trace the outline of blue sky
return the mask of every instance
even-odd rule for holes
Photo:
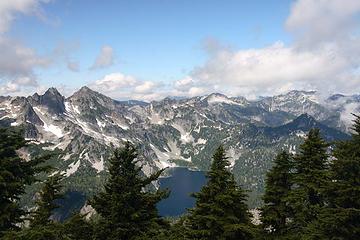
[[[0,24],[5,30],[0,31],[0,38],[6,42],[0,48],[14,45],[14,53],[10,52],[8,59],[14,59],[15,67],[20,59],[29,58],[27,62],[19,64],[19,73],[7,65],[2,67],[0,58],[0,93],[13,95],[41,91],[51,86],[59,87],[67,96],[83,85],[87,85],[99,91],[119,99],[133,98],[149,100],[157,99],[170,95],[194,96],[216,91],[232,95],[244,95],[250,97],[266,94],[279,93],[296,88],[348,92],[359,79],[352,74],[357,68],[355,62],[346,61],[350,50],[343,42],[349,40],[354,48],[358,47],[357,42],[356,27],[359,22],[360,5],[352,0],[330,0],[326,1],[304,0],[293,1],[281,0],[242,1],[228,0],[132,0],[125,1],[65,0],[6,0],[5,6],[0,6]],[[336,83],[328,89],[320,89],[324,82],[337,75]],[[344,29],[341,41],[332,33],[340,27]],[[352,78],[353,84],[342,88],[344,78]],[[32,52],[24,57],[18,54],[20,48]],[[327,20],[318,25],[312,23],[320,18]],[[335,61],[328,58],[329,54],[335,52]],[[350,7],[338,7],[345,4]],[[325,10],[331,14],[324,15]],[[11,20],[5,17],[10,14]]]

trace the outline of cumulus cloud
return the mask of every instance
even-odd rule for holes
[[[117,72],[106,75],[102,78],[88,84],[88,86],[92,89],[100,92],[115,99],[121,100],[126,99],[133,99],[146,101],[157,100],[161,99],[169,95],[169,89],[163,84],[159,82],[147,81],[140,80],[130,75],[126,75],[122,73]]]
[[[208,54],[208,58],[205,63],[194,68],[187,78],[175,82],[175,88],[181,92],[189,95],[189,89],[193,87],[201,88],[204,93],[217,91],[232,95],[242,95],[253,98],[254,96],[279,94],[293,89],[314,90],[327,93],[334,92],[352,93],[360,90],[359,64],[360,60],[360,39],[356,30],[355,26],[359,26],[360,0],[298,0],[292,5],[290,14],[285,23],[285,27],[294,38],[293,43],[286,45],[280,42],[274,43],[266,47],[260,48],[235,50],[220,43],[213,39],[207,39],[204,44],[204,48]]]
[[[192,77],[188,76],[187,76],[184,78],[176,81],[175,84],[174,83],[176,89],[181,91],[182,90],[187,90],[192,87],[192,86],[194,83],[194,81]]]
[[[96,58],[94,63],[90,69],[96,69],[108,67],[114,64],[114,51],[112,47],[110,46],[103,46],[99,54]]]
[[[283,91],[287,91],[296,88],[302,89],[306,88],[319,89],[326,84],[326,87],[341,88],[341,84],[350,85],[351,81],[346,82],[344,74],[348,72],[352,69],[352,65],[348,58],[342,54],[335,48],[323,48],[316,51],[298,50],[292,47],[287,47],[280,43],[276,43],[268,47],[257,49],[252,49],[236,51],[223,50],[211,56],[209,60],[202,66],[195,68],[192,73],[193,78],[202,83],[202,85],[212,88],[222,88],[223,91],[238,93],[242,93],[252,91],[261,94],[267,94],[278,90]],[[355,78],[354,80],[352,85],[356,85]]]
[[[344,123],[345,123],[346,128],[349,132],[353,132],[353,125],[356,118],[353,114],[355,113],[359,113],[360,111],[360,103],[356,102],[344,102],[342,103],[344,107],[343,108],[340,115],[340,120]]]
[[[135,93],[143,93],[141,94],[148,93],[152,93],[155,89],[155,88],[158,84],[154,83],[156,82],[148,81],[146,81],[142,83],[134,88]]]
[[[290,15],[285,24],[287,30],[294,34],[297,39],[296,40],[309,47],[314,47],[325,42],[344,41],[351,35],[354,28],[359,26],[360,1],[356,0],[298,0],[292,6]]]
[[[190,76],[186,76],[185,78],[175,81],[173,88],[174,88],[171,92],[172,95],[186,97],[192,97],[201,95],[212,92],[209,88],[205,88],[199,85],[205,85],[200,82],[201,81],[196,81]]]
[[[26,96],[31,95],[35,92],[39,92],[43,93],[49,87],[42,86],[37,83],[38,82],[33,82],[31,79],[22,78],[12,81],[8,81],[0,85],[0,95],[5,96],[9,95],[12,96]]]
[[[110,93],[115,91],[127,89],[136,85],[138,81],[138,80],[133,77],[134,76],[125,75],[121,73],[112,73],[105,76],[101,79],[97,80],[93,83],[90,84],[90,87],[103,92],[107,92]]]
[[[38,86],[37,77],[35,71],[36,68],[44,68],[49,66],[51,62],[51,59],[45,56],[41,56],[34,50],[25,46],[13,39],[9,39],[4,37],[0,37],[0,50],[1,54],[0,59],[0,82],[4,85],[0,88],[2,93],[7,94],[15,93],[22,90],[24,88],[29,87],[33,88]]]
[[[48,3],[52,0],[13,0],[9,1],[0,1],[0,50],[1,54],[0,59],[0,93],[6,95],[11,94],[22,95],[30,90],[32,91],[39,87],[36,74],[34,69],[48,67],[51,62],[51,57],[39,55],[35,50],[26,46],[22,43],[14,39],[7,37],[6,33],[9,29],[12,23],[19,14],[32,15],[44,20],[45,16],[41,7],[42,4]]]
[[[360,77],[359,73],[360,51],[360,40],[356,28],[359,24],[360,2],[356,0],[298,0],[293,3],[289,16],[284,24],[286,29],[293,37],[293,43],[286,45],[279,41],[262,48],[244,49],[237,50],[213,39],[209,38],[204,41],[204,48],[208,55],[208,59],[201,65],[194,67],[187,76],[172,83],[170,87],[157,86],[152,82],[137,82],[132,89],[133,93],[130,97],[148,95],[152,93],[152,97],[169,95],[186,96],[190,97],[215,92],[221,92],[232,96],[241,95],[252,98],[262,95],[269,95],[280,94],[294,89],[305,90],[317,90],[325,94],[334,92],[351,93],[360,91]]]
[[[293,89],[306,90],[317,90],[324,93],[331,92],[352,93],[360,91],[360,38],[358,29],[360,22],[360,0],[297,0],[292,4],[288,18],[284,23],[285,28],[292,37],[293,41],[289,44],[285,44],[279,41],[261,48],[245,49],[235,49],[210,38],[204,41],[204,48],[209,58],[202,64],[193,68],[185,77],[167,85],[162,82],[146,81],[120,73],[109,74],[89,84],[91,88],[117,99],[125,99],[156,100],[168,96],[186,96],[190,97],[215,92],[221,92],[231,96],[240,95],[252,98],[262,95],[270,95],[283,93]],[[0,77],[7,79],[1,89],[10,92],[19,90],[19,81],[23,81],[29,85],[36,85],[36,75],[34,69],[44,67],[49,64],[49,59],[43,56],[39,56],[35,51],[18,43],[11,44],[4,38],[0,38],[0,51],[4,57],[0,56]],[[37,14],[40,3],[48,2],[44,0],[13,0],[14,4],[6,3],[0,3],[0,33],[5,31],[13,20],[15,11],[27,14]],[[114,49],[110,46],[103,46],[90,69],[97,69],[111,66],[114,61]],[[75,61],[70,61],[68,57],[63,58],[67,63],[68,70],[78,71],[80,65]],[[19,3],[24,2],[25,6]],[[10,64],[14,62],[19,64]]]
[[[31,49],[12,39],[2,38],[0,36],[0,50],[1,54],[0,61],[0,76],[2,77],[13,78],[25,76],[34,76],[33,69],[37,67],[44,67],[50,65],[50,59],[46,57],[38,55],[35,50]]]
[[[41,4],[50,2],[50,0],[9,0],[11,1],[3,0],[5,1],[0,1],[0,33],[2,33],[6,32],[9,28],[11,24],[15,19],[17,13],[20,13],[28,15],[35,15],[41,18],[45,18],[43,12],[41,8]]]

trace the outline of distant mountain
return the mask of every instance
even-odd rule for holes
[[[89,196],[101,188],[106,177],[107,161],[114,147],[121,146],[126,140],[137,144],[141,153],[140,158],[144,167],[144,174],[149,175],[155,170],[169,166],[186,166],[203,170],[208,169],[214,149],[220,144],[224,144],[236,179],[250,190],[250,205],[255,206],[259,204],[259,197],[263,190],[265,173],[271,166],[273,158],[278,150],[284,149],[291,152],[295,152],[309,129],[316,127],[320,129],[324,137],[331,141],[348,137],[347,132],[350,116],[349,111],[359,111],[360,96],[333,95],[322,102],[315,92],[293,91],[286,94],[270,97],[264,97],[257,101],[250,101],[243,97],[230,97],[218,93],[190,98],[169,98],[148,103],[140,101],[120,101],[114,100],[87,87],[83,87],[68,98],[63,97],[55,88],[51,88],[42,95],[37,94],[27,97],[0,97],[0,125],[15,126],[23,125],[25,129],[25,136],[29,141],[29,156],[47,152],[55,153],[51,163],[66,175],[65,186],[70,191],[77,191]]]
[[[310,129],[315,128],[319,129],[322,134],[322,137],[329,142],[337,140],[344,140],[349,138],[349,135],[341,131],[327,126],[321,123],[316,121],[313,117],[307,114],[302,114],[291,122],[281,126],[272,128],[267,127],[265,133],[273,137],[280,136],[295,134],[300,135],[305,135]]]

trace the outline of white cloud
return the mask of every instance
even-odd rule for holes
[[[95,69],[108,67],[114,64],[114,51],[112,47],[110,46],[103,46],[101,49],[101,50],[94,63],[90,69]]]
[[[315,51],[301,50],[291,47],[286,47],[280,43],[275,44],[261,49],[252,49],[236,51],[223,50],[211,56],[209,60],[202,66],[195,68],[192,73],[192,77],[202,85],[213,89],[217,87],[221,90],[227,92],[233,92],[237,94],[245,93],[254,92],[258,94],[269,94],[278,90],[285,91],[291,90],[291,88],[305,88],[320,89],[327,87],[341,88],[342,83],[347,84],[351,83],[351,79],[342,78],[344,75],[352,70],[352,64],[346,56],[339,52],[337,48],[325,47]],[[355,80],[352,85],[355,85]]]
[[[292,6],[290,15],[286,22],[286,28],[295,35],[297,41],[300,41],[302,45],[305,45],[309,47],[314,47],[325,42],[342,41],[346,40],[351,35],[354,28],[359,26],[359,22],[358,19],[360,11],[360,0],[298,0]]]
[[[48,3],[52,0],[16,0],[6,1],[0,1],[0,54],[0,94],[7,95],[24,95],[39,88],[39,86],[35,70],[39,68],[49,67],[52,58],[39,55],[34,49],[27,47],[22,43],[14,39],[7,37],[6,32],[10,29],[12,22],[17,18],[18,14],[31,15],[35,16],[45,21],[45,16],[41,7],[42,4]]]
[[[354,103],[345,104],[344,107],[343,111],[341,113],[340,118],[342,122],[344,122],[348,129],[348,130],[352,130],[351,129],[353,125],[353,121],[355,120],[355,117],[351,114],[356,113],[358,113],[360,110],[360,103],[358,103],[352,102]]]
[[[115,99],[121,100],[128,99],[133,99],[145,101],[159,100],[170,95],[171,90],[169,89],[163,84],[159,82],[147,81],[140,80],[132,76],[119,73],[112,73],[104,76],[104,77],[93,82],[88,85],[92,90],[98,91],[106,95]]]
[[[135,92],[138,93],[150,93],[154,91],[156,86],[158,85],[154,82],[150,81],[146,81],[142,83],[134,88]]]
[[[203,85],[200,81],[196,81],[190,76],[186,76],[185,78],[178,80],[174,82],[174,88],[171,92],[172,95],[186,97],[192,97],[206,94],[211,92],[212,91],[208,88],[203,87],[204,83]]]
[[[2,37],[0,37],[0,50],[1,54],[0,59],[0,77],[4,78],[4,77],[12,79],[18,77],[26,76],[29,77],[34,77],[33,69],[37,67],[47,67],[50,63],[50,59],[46,57],[38,55],[33,49],[24,46],[20,43],[15,40]]]
[[[191,97],[203,95],[207,92],[207,90],[203,88],[199,87],[191,87],[188,91],[186,95],[185,93],[185,96],[189,96]]]
[[[91,83],[90,87],[105,94],[117,99],[132,99],[149,100],[158,99],[171,95],[190,97],[215,92],[220,92],[230,95],[242,95],[252,98],[261,95],[270,95],[283,93],[293,89],[318,90],[324,92],[331,92],[352,93],[360,91],[360,41],[358,28],[360,21],[360,0],[297,0],[291,7],[290,14],[284,24],[286,29],[293,38],[293,42],[287,45],[277,42],[262,48],[245,49],[237,50],[218,42],[214,39],[207,39],[204,43],[204,48],[208,54],[208,58],[204,64],[196,67],[185,77],[167,85],[159,82],[140,80],[132,76],[119,73],[113,73]],[[51,61],[48,57],[40,56],[33,50],[19,43],[0,38],[0,78],[6,79],[1,91],[15,92],[21,90],[21,85],[37,86],[35,71],[38,68],[47,67]],[[14,1],[0,1],[0,33],[6,31],[13,20],[16,12],[38,15],[40,3],[49,2],[45,0],[14,0]],[[96,69],[111,66],[114,61],[114,49],[110,46],[103,46],[93,65],[90,69]],[[66,61],[69,70],[78,71],[78,63],[70,60],[71,58],[63,54],[62,59]]]
[[[175,88],[179,90],[186,90],[190,88],[194,84],[194,80],[190,76],[186,76],[186,77],[175,82]]]
[[[51,63],[51,59],[49,57],[41,56],[34,50],[23,45],[15,40],[6,38],[4,37],[0,37],[0,50],[1,54],[0,59],[0,83],[2,83],[1,89],[1,93],[6,95],[11,94],[19,94],[25,90],[23,89],[29,88],[33,90],[38,86],[37,75],[36,77],[35,69],[48,67]]]
[[[205,42],[205,49],[209,55],[208,59],[204,64],[194,68],[190,73],[190,78],[182,79],[175,83],[175,88],[185,93],[192,87],[201,87],[204,92],[218,91],[231,95],[243,95],[249,97],[264,95],[271,95],[286,92],[293,89],[318,90],[322,92],[335,92],[352,93],[360,91],[360,69],[359,65],[360,59],[360,39],[356,30],[355,26],[359,26],[360,0],[298,0],[292,6],[290,14],[285,24],[286,28],[294,38],[293,43],[287,46],[280,42],[262,48],[235,50],[217,42],[213,39]]]
[[[95,90],[97,90],[103,92],[110,93],[116,91],[118,91],[132,87],[136,85],[138,81],[133,77],[128,75],[125,75],[121,73],[113,73],[105,76],[101,79],[95,81],[94,83],[90,84],[90,88],[91,87]]]
[[[19,13],[30,15],[35,15],[41,18],[43,18],[43,13],[40,6],[43,3],[47,3],[51,0],[4,0],[0,1],[0,33],[2,33],[6,32],[9,28],[11,24],[15,19],[16,18],[16,14]]]
[[[20,88],[20,86],[19,85],[12,82],[7,82],[7,83],[0,86],[0,93],[3,94],[7,95],[10,94],[14,93],[19,92]]]

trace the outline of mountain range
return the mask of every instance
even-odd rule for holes
[[[302,142],[307,131],[312,128],[319,128],[324,138],[331,141],[349,138],[351,122],[351,113],[358,113],[360,109],[360,95],[347,96],[338,94],[324,98],[313,91],[293,91],[280,95],[262,98],[258,100],[249,100],[243,97],[230,97],[217,93],[190,98],[166,98],[160,101],[146,102],[132,100],[126,101],[118,101],[110,98],[87,87],[83,87],[69,97],[64,97],[54,88],[50,88],[42,96],[36,93],[27,97],[16,97],[4,96],[0,97],[0,126],[24,126],[25,137],[28,141],[28,147],[20,152],[26,160],[39,154],[50,153],[54,155],[49,162],[65,175],[64,185],[68,191],[81,193],[88,198],[102,187],[107,175],[108,159],[111,155],[113,148],[120,146],[127,141],[134,143],[139,149],[139,155],[145,176],[163,167],[184,166],[194,169],[205,170],[209,169],[212,153],[219,144],[225,145],[232,170],[238,182],[249,190],[249,205],[256,208],[261,202],[260,197],[264,188],[264,177],[267,170],[271,167],[273,158],[278,151],[285,150],[294,153]]]

